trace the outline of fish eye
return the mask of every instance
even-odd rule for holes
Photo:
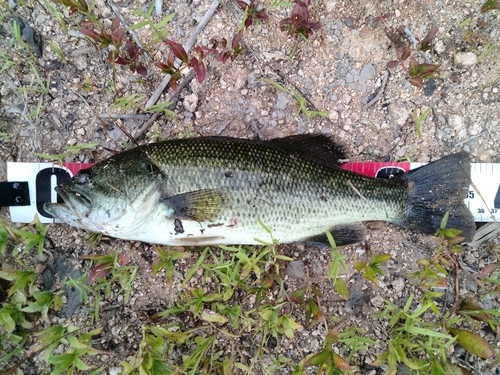
[[[87,169],[83,169],[85,170],[81,170],[75,177],[75,181],[79,184],[86,184],[91,183],[91,174],[89,170]]]

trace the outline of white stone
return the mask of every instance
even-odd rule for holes
[[[458,131],[464,128],[464,117],[459,115],[453,114],[448,117],[448,124],[456,130]]]
[[[337,111],[333,109],[329,112],[329,116],[330,120],[338,120],[339,116]]]
[[[192,94],[186,96],[184,99],[183,105],[185,109],[189,112],[194,112],[196,109],[198,101],[198,97],[196,94],[192,93]]]
[[[328,12],[332,12],[335,11],[337,3],[336,1],[328,0],[326,0],[325,3],[326,8]]]
[[[439,40],[435,43],[434,47],[434,51],[435,50],[437,54],[441,54],[445,51],[445,47],[443,42],[442,40]]]
[[[475,64],[476,64],[478,58],[476,57],[478,56],[471,52],[460,52],[456,54],[455,59],[457,65],[467,66],[471,66]]]
[[[398,124],[396,125],[403,126],[406,122],[410,111],[407,107],[394,103],[389,106],[388,111],[389,117],[393,123]]]

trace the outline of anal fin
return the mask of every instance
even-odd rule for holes
[[[334,239],[337,246],[343,246],[358,243],[363,241],[365,237],[365,228],[362,224],[357,223],[353,224],[344,224],[338,225],[333,227],[328,230],[331,234]],[[322,245],[329,245],[329,242],[326,233],[307,238],[302,241],[308,243]]]

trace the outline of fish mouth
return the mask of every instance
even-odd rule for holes
[[[44,204],[44,209],[53,216],[63,220],[69,215],[74,215],[78,217],[85,216],[91,211],[92,204],[90,199],[80,191],[72,189],[66,189],[62,186],[57,186],[55,190],[65,203],[48,203]]]

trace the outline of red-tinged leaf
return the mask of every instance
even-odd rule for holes
[[[90,28],[94,26],[94,23],[88,20],[84,20],[80,22],[80,26],[86,28]]]
[[[210,48],[202,46],[201,48],[203,51],[203,57],[207,56],[208,54],[212,53],[216,54],[220,52],[218,50],[214,48]]]
[[[414,69],[419,65],[417,61],[414,56],[410,56],[409,67],[410,69]]]
[[[326,346],[329,347],[339,340],[339,335],[338,328],[334,327],[327,333],[326,338]]]
[[[401,55],[401,60],[405,61],[406,59],[410,57],[411,53],[411,48],[407,47],[406,46],[403,50],[403,51]]]
[[[433,27],[424,38],[421,42],[422,44],[425,43],[432,43],[432,42],[438,31],[438,29],[437,27]]]
[[[127,60],[118,55],[114,60],[113,63],[120,65],[127,65],[129,64],[129,60]]]
[[[340,370],[354,370],[358,369],[356,367],[352,367],[344,358],[338,355],[334,352],[332,350],[333,361],[334,365]]]
[[[259,11],[257,12],[256,13],[256,17],[261,20],[264,21],[268,19],[269,17],[267,13],[263,11]]]
[[[139,65],[131,67],[132,72],[139,74],[145,77],[147,76],[147,68],[145,66],[141,65]]]
[[[234,51],[233,52],[232,57],[231,55],[231,60],[234,61],[237,56],[243,54],[244,54],[248,51],[247,50],[246,48],[240,48]]]
[[[396,30],[398,34],[399,33],[400,35],[404,35],[404,28],[401,24]]]
[[[232,43],[231,42],[233,50],[235,50],[239,49],[239,47],[243,34],[243,30],[240,30],[238,33],[233,36]]]
[[[421,88],[423,87],[423,80],[421,78],[417,77],[413,77],[409,79],[410,84],[412,84],[414,86]]]
[[[397,34],[390,30],[386,30],[385,33],[388,39],[396,45],[399,44],[399,39]]]
[[[131,258],[132,257],[122,254],[118,254],[118,264],[122,267],[126,265],[130,262]]]
[[[193,57],[190,62],[189,65],[191,67],[195,70],[197,75],[197,79],[200,84],[202,83],[205,77],[206,73],[206,67],[204,63],[200,60],[196,59],[198,58]]]
[[[117,30],[120,23],[120,19],[117,17],[116,17],[112,19],[111,30],[113,31]]]
[[[129,40],[127,40],[126,44],[126,48],[129,55],[132,59],[137,60],[137,59],[144,51],[143,49],[139,47]]]
[[[474,301],[469,299],[466,299],[461,302],[460,309],[459,311],[462,312],[466,313],[469,315],[474,319],[479,321],[486,322],[491,318],[491,314],[490,314],[483,312],[476,312],[478,311],[482,311],[483,309],[478,303]]]
[[[115,61],[117,58],[119,56],[117,51],[115,50],[110,50],[106,59],[107,62],[111,63],[115,63]]]
[[[466,330],[454,328],[448,328],[449,333],[453,336],[457,338],[457,342],[465,349],[469,352],[479,357],[484,359],[493,358],[496,356],[495,352],[487,341],[483,338],[476,334]]]
[[[488,0],[483,6],[481,9],[481,12],[484,13],[488,11],[493,10],[495,9],[500,10],[500,1],[498,0]]]
[[[172,75],[170,79],[169,83],[173,91],[174,89],[174,92],[177,88],[177,79]]]
[[[315,23],[310,23],[308,24],[309,28],[313,30],[314,31],[319,30],[321,28],[321,24],[317,22],[313,22]]]
[[[291,13],[291,17],[294,22],[296,21],[300,21],[304,20],[306,21],[309,19],[310,15],[308,7],[305,3],[299,0],[295,0],[295,4],[293,9]]]
[[[249,28],[252,25],[253,21],[253,16],[248,14],[245,20],[244,24],[245,28]]]
[[[486,265],[478,276],[478,277],[482,277],[482,278],[490,276],[491,274],[495,272],[498,268],[499,267],[497,263],[491,263],[487,265]]]
[[[220,43],[224,49],[225,48],[227,47],[227,40],[226,38],[222,38],[220,41]]]
[[[441,65],[437,64],[424,63],[418,65],[421,70],[426,73],[433,73],[437,71]],[[462,231],[456,230],[453,231],[456,232],[456,235],[460,233]]]
[[[168,71],[166,70],[170,69],[168,65],[163,63],[157,62],[155,62],[154,65],[160,69],[163,73],[170,74],[166,72]]]
[[[242,0],[237,0],[237,2],[241,9],[244,10],[249,7],[249,4],[246,2]]]
[[[318,297],[321,298],[325,297],[324,296],[323,294],[317,287],[313,286],[311,288],[312,293]]]
[[[195,49],[196,54],[200,57],[200,60],[204,58],[205,57],[205,53],[203,48],[199,46],[196,46]]]
[[[174,67],[174,62],[175,58],[174,54],[172,50],[170,50],[167,56],[167,63],[166,65],[170,67],[172,70]]]
[[[305,361],[304,366],[319,366],[329,361],[331,356],[331,350],[326,349],[321,352],[314,355]]]
[[[184,48],[181,44],[175,42],[168,39],[164,39],[164,42],[168,44],[175,56],[180,59],[183,63],[187,64],[188,62],[188,56]]]
[[[298,303],[302,302],[303,299],[305,294],[306,288],[307,287],[303,287],[303,288],[298,289],[291,293],[290,298],[292,302]]]
[[[108,45],[110,41],[109,37],[103,35],[87,28],[83,27],[78,30],[83,34],[99,43]]]
[[[401,63],[397,60],[392,60],[394,61],[390,61],[386,64],[387,68],[391,69],[396,67]]]
[[[285,18],[287,19],[282,19],[280,22],[280,29],[281,31],[285,31],[292,23],[292,22],[291,18]]]
[[[226,63],[229,58],[230,58],[231,54],[231,53],[226,51],[218,56],[217,61],[219,61],[223,63]]]
[[[88,277],[88,285],[93,285],[96,280],[102,278],[104,278],[112,267],[112,266],[108,264],[106,265],[102,265],[96,266],[90,269]]]
[[[117,46],[120,43],[123,38],[125,34],[125,30],[121,28],[114,31],[112,37],[113,41],[116,42]]]

